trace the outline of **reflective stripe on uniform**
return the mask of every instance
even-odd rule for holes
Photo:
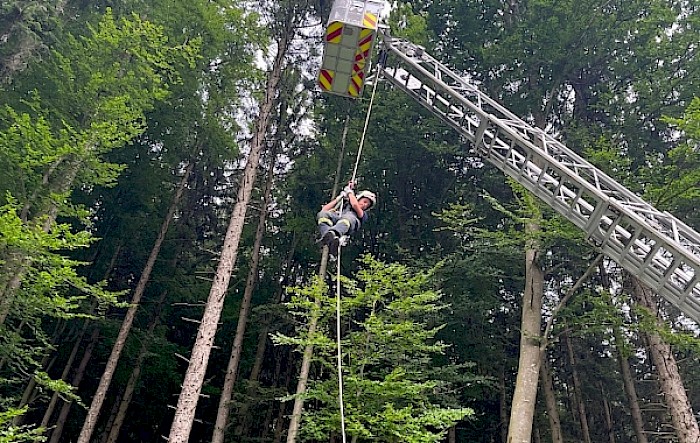
[[[332,225],[332,220],[328,218],[323,217],[318,219],[318,224],[325,224]]]
[[[349,220],[345,219],[340,219],[338,223],[343,223],[347,225],[349,227],[351,226],[351,222]]]

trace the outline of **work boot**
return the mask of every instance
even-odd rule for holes
[[[337,256],[338,254],[341,243],[341,238],[340,238],[334,233],[333,239],[331,241],[328,245],[329,251],[329,253],[333,256]]]
[[[336,239],[337,241],[337,235],[335,231],[331,230],[327,231],[322,237],[320,241],[322,245],[330,246]]]

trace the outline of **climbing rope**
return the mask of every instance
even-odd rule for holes
[[[346,443],[345,419],[344,408],[343,381],[343,376],[342,372],[343,368],[342,360],[341,339],[341,310],[340,291],[341,287],[340,282],[340,268],[341,252],[342,246],[339,246],[338,251],[336,269],[337,267],[336,280],[336,324],[337,346],[337,363],[339,392],[339,403],[341,423],[342,442]]]
[[[379,65],[378,65],[374,83],[366,116],[358,150],[352,176],[352,182],[355,181],[362,152],[370,118],[377,87],[379,78]]]
[[[336,267],[336,326],[337,348],[337,364],[339,392],[339,404],[341,423],[341,428],[342,442],[347,443],[345,427],[344,399],[343,390],[343,370],[341,340],[341,282],[340,278],[341,274],[341,253],[343,245],[341,241],[338,248]],[[351,181],[354,185],[364,145],[366,135],[379,79],[379,66],[378,66],[367,111],[363,129],[361,136]],[[342,215],[343,209],[343,200],[341,200],[339,210]]]

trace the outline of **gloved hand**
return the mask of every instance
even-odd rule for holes
[[[345,197],[349,194],[353,192],[354,192],[353,189],[354,185],[353,182],[349,182],[347,186],[343,189],[342,193],[343,197]]]

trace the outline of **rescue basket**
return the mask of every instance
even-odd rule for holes
[[[375,0],[335,0],[332,6],[328,25],[324,37],[324,49],[322,63],[318,78],[318,84],[323,91],[352,98],[358,98],[362,93],[372,50],[377,34],[377,30],[380,14],[384,7],[384,2]]]

